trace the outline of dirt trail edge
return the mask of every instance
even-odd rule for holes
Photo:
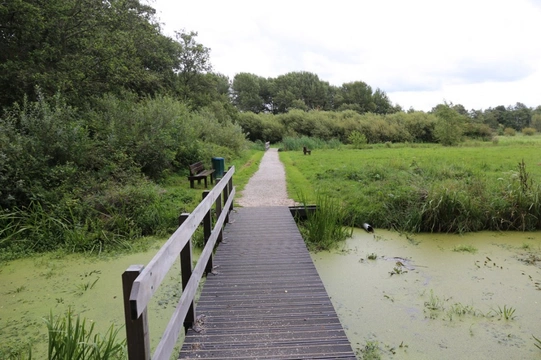
[[[243,207],[282,206],[289,206],[296,205],[294,201],[288,198],[286,187],[285,170],[283,165],[279,159],[277,148],[270,148],[264,155],[261,161],[258,171],[249,179],[248,183],[238,199],[237,204]]]

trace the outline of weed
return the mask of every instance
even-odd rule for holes
[[[15,289],[7,292],[7,294],[15,294],[23,292],[26,288],[24,285],[19,287],[18,287]]]
[[[516,316],[514,315],[516,310],[515,308],[504,305],[502,309],[499,305],[497,309],[491,309],[493,313],[502,318],[506,320],[513,320]]]
[[[371,253],[367,255],[367,259],[370,260],[376,260],[378,256],[376,255],[378,254],[372,253]]]
[[[404,274],[408,272],[409,271],[403,270],[403,267],[399,266],[395,266],[391,272],[390,273],[391,276],[396,275]]]
[[[48,359],[94,359],[99,360],[123,358],[125,351],[125,341],[117,342],[117,338],[120,328],[115,329],[113,325],[109,328],[104,336],[97,334],[93,334],[94,328],[94,322],[88,327],[85,319],[81,319],[78,314],[74,322],[74,315],[70,307],[64,317],[53,317],[52,311],[45,321],[47,326],[49,339],[48,344]]]
[[[478,250],[477,248],[472,245],[464,245],[460,244],[462,245],[457,245],[453,247],[452,251],[457,252],[468,252],[473,254],[477,252]]]
[[[451,306],[447,312],[447,317],[448,315],[450,321],[454,320],[453,319],[453,316],[459,316],[459,317],[467,315],[478,316],[483,316],[483,314],[479,311],[473,308],[473,306],[469,305],[464,305],[460,303],[456,303],[452,305]]]
[[[381,359],[381,356],[378,342],[376,341],[368,341],[364,347],[364,348],[359,351],[362,353],[362,359],[365,360],[377,360]]]
[[[541,350],[541,340],[532,335],[532,336],[535,341],[534,345],[539,349]]]
[[[93,288],[99,279],[99,276],[98,278],[93,281],[94,282],[89,281],[82,284],[78,284],[77,286],[77,290],[74,293],[81,294]]]
[[[316,197],[317,210],[312,212],[307,210],[307,220],[302,223],[301,231],[307,244],[313,249],[318,250],[327,250],[333,247],[339,242],[344,240],[348,237],[352,236],[353,229],[344,226],[346,218],[344,208],[340,206],[339,202],[329,196],[323,195],[317,192]],[[306,206],[306,199],[302,193],[300,196],[302,203]]]
[[[439,296],[434,295],[433,290],[431,290],[429,300],[424,303],[424,306],[428,309],[434,311],[439,310],[443,310],[444,308],[444,301],[438,297]]]

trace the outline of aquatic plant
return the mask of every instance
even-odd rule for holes
[[[444,308],[443,303],[444,305],[444,301],[438,297],[439,296],[434,295],[433,290],[431,290],[429,299],[424,304],[425,307],[430,310],[443,310]]]
[[[460,244],[462,245],[457,245],[453,247],[452,251],[457,252],[464,252],[475,253],[479,250],[477,248],[472,245],[464,245]]]
[[[516,310],[515,308],[505,305],[504,305],[502,309],[499,305],[497,309],[492,309],[492,313],[493,312],[498,316],[505,319],[506,320],[513,320],[516,316],[514,315]]]
[[[125,354],[125,341],[118,342],[117,338],[120,328],[115,329],[113,324],[103,337],[99,334],[94,334],[94,322],[88,327],[85,319],[81,319],[79,315],[77,315],[74,322],[74,314],[70,307],[64,316],[54,317],[51,311],[46,321],[48,331],[48,360],[94,360],[121,359]]]
[[[400,266],[395,266],[391,272],[390,273],[391,276],[396,275],[404,274],[408,272],[409,271],[402,270],[404,269]]]
[[[377,254],[373,253],[371,253],[367,255],[367,259],[370,260],[376,260],[377,258]]]
[[[302,222],[301,232],[309,247],[315,250],[327,250],[333,247],[339,242],[347,238],[352,236],[353,228],[345,226],[346,220],[346,213],[344,208],[340,205],[339,201],[331,197],[318,192],[316,195],[316,201],[317,207],[316,211],[306,211],[307,217],[306,221]],[[307,207],[306,197],[301,193],[300,198],[305,207]]]
[[[532,337],[533,337],[535,341],[534,345],[539,349],[541,350],[541,339],[537,338],[536,337],[532,335]]]
[[[365,360],[380,360],[381,356],[378,342],[376,341],[367,341],[366,345],[361,349],[359,351],[362,355],[362,359]]]
[[[81,294],[93,288],[99,279],[99,276],[98,278],[93,281],[94,282],[88,281],[82,284],[78,284],[77,287],[76,293]]]

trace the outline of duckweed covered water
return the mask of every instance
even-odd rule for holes
[[[376,350],[383,359],[541,359],[541,351],[534,344],[533,335],[539,338],[541,334],[541,233],[499,233],[487,232],[466,234],[462,236],[441,234],[401,235],[394,232],[378,230],[373,235],[358,230],[338,251],[313,253],[312,257],[354,349],[359,359],[368,354],[366,349]]]
[[[86,256],[78,254],[58,256],[54,254],[47,254],[32,258],[14,261],[0,266],[0,359],[6,358],[10,352],[32,345],[32,354],[35,359],[46,358],[47,342],[47,329],[44,320],[51,310],[55,316],[65,314],[69,307],[83,318],[95,323],[95,332],[104,334],[111,325],[123,327],[124,318],[121,275],[131,264],[147,264],[157,252],[163,241],[157,243],[146,252],[115,256]],[[180,267],[178,261],[168,274],[149,306],[149,325],[151,337],[151,345],[154,349],[172,314],[180,296]],[[124,328],[119,331],[119,340],[126,338]]]

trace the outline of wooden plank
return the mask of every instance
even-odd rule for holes
[[[130,303],[132,314],[132,318],[138,318],[147,306],[151,298],[161,283],[174,262],[175,262],[181,250],[187,243],[220,194],[228,180],[231,180],[236,168],[232,167],[223,177],[223,183],[217,185],[197,207],[162,247],[137,278],[134,282],[130,296]],[[231,199],[233,199],[235,190],[232,189]]]
[[[198,325],[199,334],[192,329],[188,331],[179,358],[218,359],[295,359],[302,358],[341,359],[356,359],[352,349],[291,214],[288,207],[273,208],[256,208],[238,209],[230,215],[232,221],[224,230],[223,240],[215,254],[216,275],[209,275],[197,304],[198,313],[204,316]]]

